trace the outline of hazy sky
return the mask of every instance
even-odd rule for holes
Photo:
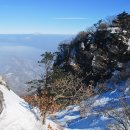
[[[115,15],[124,11],[130,13],[130,0],[0,0],[0,34],[14,34],[21,33],[19,34],[33,33],[54,34],[74,34],[79,32],[80,31],[85,29],[96,22],[100,19]]]

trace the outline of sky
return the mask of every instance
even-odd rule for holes
[[[118,14],[124,11],[130,13],[130,0],[0,0],[0,34],[33,34],[31,33],[38,34],[76,34],[81,31],[91,26],[99,20],[104,19],[109,16],[113,16]]]

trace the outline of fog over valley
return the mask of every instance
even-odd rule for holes
[[[27,94],[27,86],[25,83],[33,79],[39,78],[40,73],[41,71],[39,66],[38,68],[38,60],[40,60],[40,55],[46,51],[56,51],[58,44],[63,41],[71,39],[74,36],[70,35],[44,35],[38,34],[40,35],[29,34],[19,35],[21,34],[15,35],[7,35],[3,34],[5,35],[0,35],[0,54],[1,52],[0,58],[1,62],[0,63],[0,72],[7,82],[8,84],[14,92],[15,91],[17,94],[22,95]]]

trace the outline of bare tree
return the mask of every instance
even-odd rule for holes
[[[113,119],[113,123],[108,125],[108,128],[111,130],[128,130],[128,128],[130,125],[130,108],[121,108],[123,109],[118,110],[120,109],[114,109],[107,112],[106,114],[109,118]]]
[[[64,73],[62,76],[62,77],[56,79],[51,85],[52,86],[51,89],[51,94],[52,92],[54,96],[54,100],[59,103],[61,103],[63,107],[66,107],[68,105],[73,104],[77,102],[79,102],[85,98],[86,96],[87,98],[87,90],[88,88],[82,83],[82,79],[78,78],[78,77],[73,75],[70,73]]]
[[[111,108],[107,109],[106,107],[106,111],[105,115],[110,118],[113,119],[113,123],[109,125],[108,124],[108,128],[110,128],[112,130],[128,130],[128,128],[130,125],[130,107],[128,101],[127,97],[128,98],[125,94],[125,92],[121,90],[123,94],[122,97],[118,98],[118,100],[119,100],[117,105],[118,105],[119,108]],[[129,91],[128,93],[130,93]]]

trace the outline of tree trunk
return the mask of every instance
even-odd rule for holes
[[[43,116],[43,118],[42,123],[45,124],[46,122],[47,111],[46,111],[42,114]]]

